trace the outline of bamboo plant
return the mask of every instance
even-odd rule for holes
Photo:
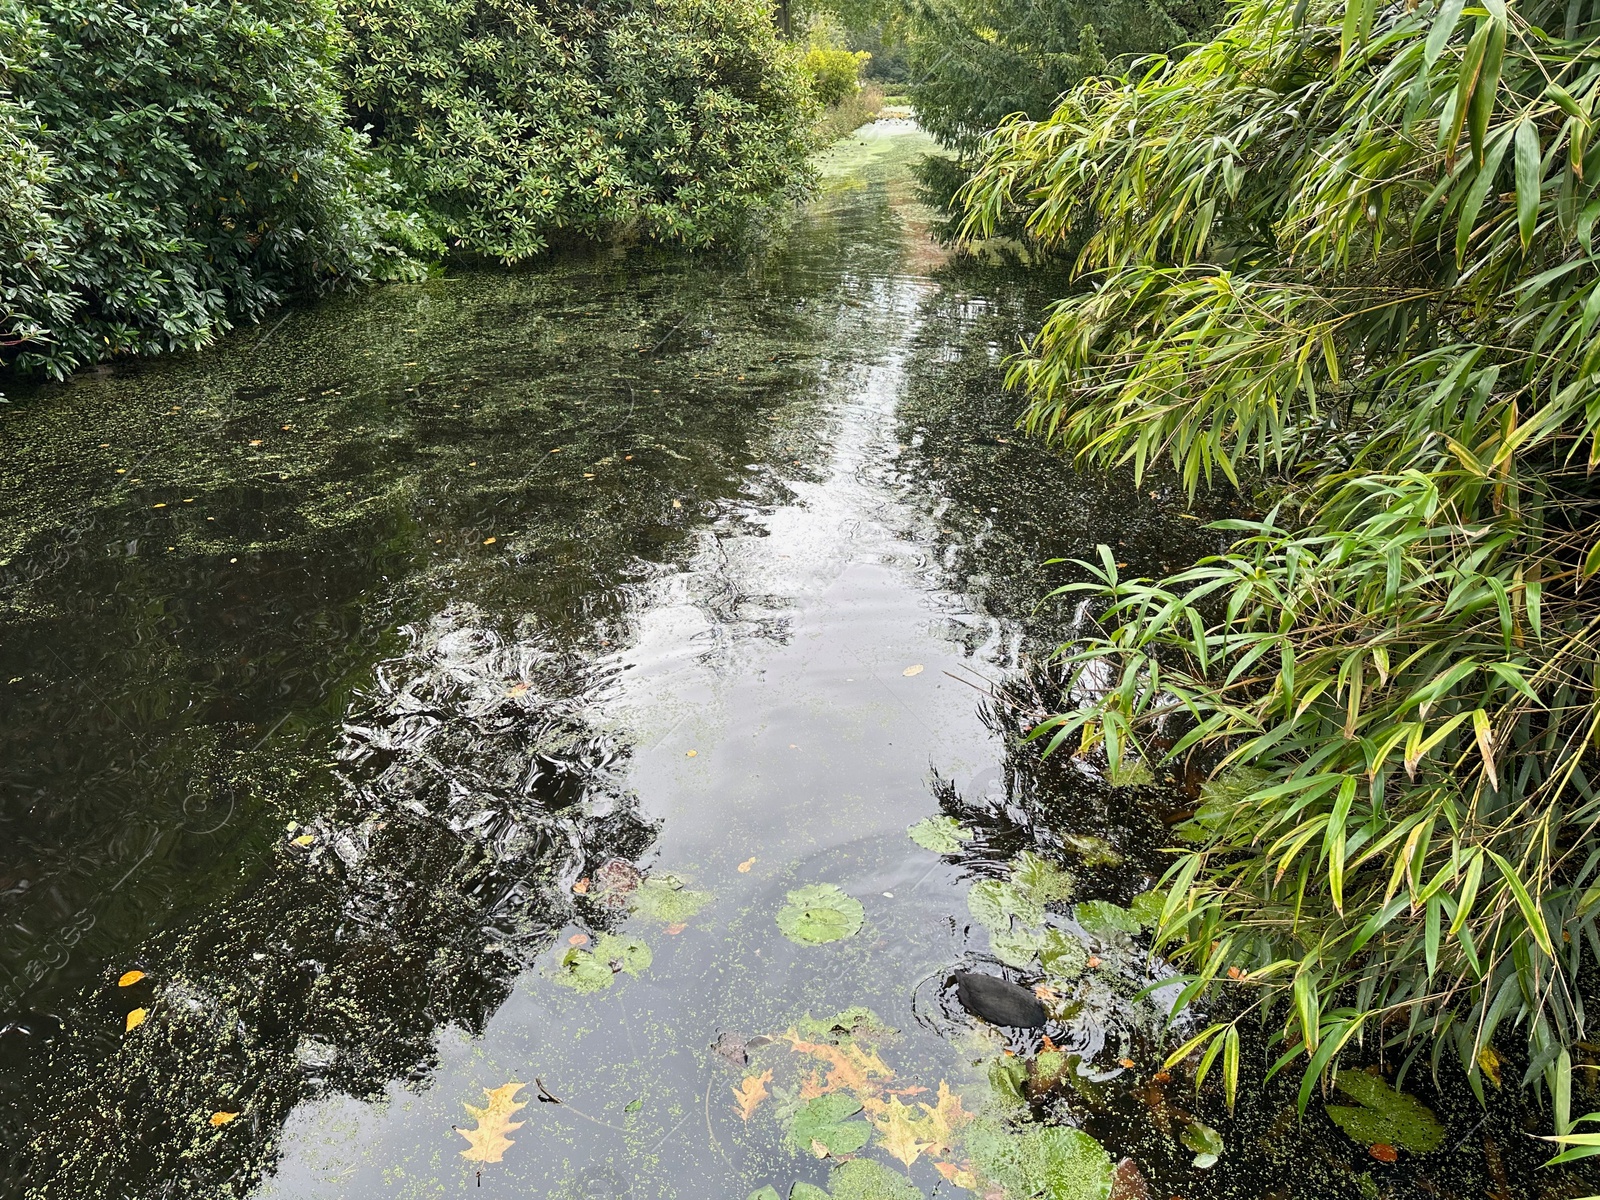
[[[1239,1002],[1187,1046],[1238,1086],[1238,1023],[1254,1013],[1283,1039],[1274,1071],[1299,1064],[1302,1100],[1358,1041],[1398,1056],[1455,1054],[1480,1098],[1511,1038],[1526,1043],[1525,1083],[1548,1089],[1557,1134],[1568,1132],[1573,1054],[1588,1034],[1584,977],[1599,956],[1600,526],[1600,257],[1592,237],[1600,208],[1600,2],[1246,0],[1220,35],[1174,64],[1158,59],[1072,90],[1048,120],[1004,123],[964,196],[971,235],[1019,211],[1040,242],[1076,247],[1081,288],[1059,302],[1010,375],[1031,394],[1026,424],[1092,464],[1175,469],[1188,488],[1240,487],[1249,517],[1221,522],[1231,548],[1165,579],[1123,579],[1109,552],[1069,589],[1097,598],[1098,633],[1062,649],[1073,679],[1064,709],[1034,731],[1053,748],[1203,764],[1212,778],[1170,871],[1161,937],[1192,972],[1179,1007],[1225,989]]]

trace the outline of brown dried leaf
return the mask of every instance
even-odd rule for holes
[[[951,1091],[947,1082],[940,1080],[936,1104],[931,1106],[925,1103],[917,1104],[927,1115],[927,1133],[933,1153],[951,1153],[957,1132],[973,1118],[973,1114],[965,1110],[960,1096]]]
[[[741,1081],[740,1085],[732,1089],[741,1118],[747,1122],[760,1104],[769,1094],[767,1086],[772,1080],[774,1074],[770,1069],[759,1074],[748,1076]]]

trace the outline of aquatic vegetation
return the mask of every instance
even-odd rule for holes
[[[1143,926],[1139,918],[1129,910],[1109,901],[1091,900],[1078,903],[1074,909],[1074,917],[1085,930],[1098,936],[1111,940],[1138,934]]]
[[[1336,1081],[1339,1092],[1356,1101],[1356,1106],[1330,1104],[1326,1106],[1327,1115],[1353,1139],[1367,1146],[1386,1144],[1416,1154],[1428,1153],[1441,1145],[1445,1131],[1432,1111],[1413,1096],[1397,1091],[1377,1075],[1362,1071],[1341,1071]]]
[[[1187,569],[1130,579],[1108,545],[1060,599],[1088,602],[1100,626],[1063,653],[1073,671],[1064,712],[1036,729],[1051,747],[1102,746],[1108,763],[1170,759],[1235,773],[1204,799],[1171,872],[1162,941],[1192,972],[1185,1005],[1220,989],[1239,1005],[1202,1040],[1235,1081],[1238,1058],[1224,1047],[1240,1021],[1265,1020],[1282,1030],[1281,1068],[1302,1071],[1301,1105],[1346,1050],[1378,1040],[1399,1056],[1449,1053],[1482,1098],[1481,1050],[1515,1028],[1558,1134],[1568,1126],[1575,1046],[1590,1038],[1583,996],[1600,947],[1600,796],[1595,788],[1597,497],[1600,416],[1593,385],[1600,289],[1592,239],[1600,157],[1593,135],[1595,14],[1561,3],[1380,6],[1368,0],[1247,0],[1213,41],[1135,78],[1080,85],[1047,120],[1005,124],[967,196],[970,230],[981,235],[1022,207],[1037,238],[1075,252],[1076,278],[1010,376],[1029,392],[1028,427],[1097,467],[1126,466],[1139,478],[1167,462],[1191,496],[1226,483],[1244,494],[1244,512],[1215,526],[1232,544]]]
[[[785,904],[775,916],[778,926],[789,940],[804,944],[822,944],[850,937],[860,930],[865,916],[864,907],[834,884],[811,884],[789,891]]]
[[[654,954],[646,943],[636,938],[607,933],[601,935],[590,949],[574,946],[563,953],[552,976],[554,982],[583,993],[598,992],[612,987],[619,972],[637,977],[651,966]]]
[[[945,815],[929,816],[907,828],[907,835],[918,845],[937,854],[955,854],[960,852],[964,843],[971,840],[974,835],[953,818]]]
[[[1009,1198],[1042,1197],[1046,1200],[1105,1200],[1111,1191],[1112,1162],[1105,1150],[1090,1135],[1071,1127],[1034,1125],[1016,1131],[994,1120],[979,1118],[966,1133],[965,1144],[978,1178],[998,1184]]]
[[[688,888],[682,879],[672,874],[652,874],[642,880],[631,899],[634,910],[643,915],[670,925],[685,922],[693,918],[713,898],[710,892]]]
[[[862,1112],[862,1103],[850,1095],[835,1093],[814,1098],[798,1110],[790,1124],[789,1136],[794,1147],[815,1153],[817,1157],[848,1155],[860,1150],[871,1137],[872,1131],[866,1121],[849,1119]]]

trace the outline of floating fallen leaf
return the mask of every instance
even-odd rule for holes
[[[209,1122],[212,1127],[219,1127],[227,1124],[236,1119],[240,1115],[238,1112],[218,1111],[210,1115]]]
[[[308,847],[312,845],[314,841],[314,835],[308,833],[292,838],[293,844],[303,847]]]
[[[737,869],[740,873],[748,873],[757,861],[757,857],[752,857],[738,864]]]
[[[1045,983],[1035,984],[1032,990],[1039,999],[1052,1004],[1058,1002],[1061,998],[1060,994],[1056,989]]]
[[[1416,1097],[1395,1090],[1381,1078],[1368,1072],[1351,1070],[1339,1073],[1336,1083],[1337,1089],[1357,1102],[1358,1106],[1326,1105],[1326,1111],[1335,1124],[1356,1141],[1368,1145],[1386,1144],[1417,1154],[1427,1153],[1437,1148],[1444,1138],[1444,1129],[1433,1112]]]
[[[1090,956],[1087,960],[1087,966],[1091,968],[1097,968],[1102,965],[1102,960],[1096,956]]]
[[[120,976],[117,982],[117,986],[122,987],[126,987],[131,986],[136,983],[145,978],[145,972],[135,969],[126,972]]]
[[[691,749],[686,752],[686,757],[697,757],[697,750]]]
[[[568,937],[568,945],[581,946],[587,943],[591,939],[585,934],[577,933]]]
[[[136,1008],[128,1013],[125,1020],[125,1032],[130,1032],[145,1022],[149,1011],[144,1008]]]
[[[1395,1147],[1386,1143],[1376,1143],[1369,1148],[1369,1155],[1376,1160],[1388,1164],[1394,1164],[1398,1158],[1398,1153]]]
[[[682,504],[680,500],[674,499],[672,502],[672,507],[675,509],[682,509]]]
[[[250,440],[249,443],[250,446],[258,446],[264,443],[260,439]]]
[[[911,677],[920,674],[924,669],[923,664],[913,664],[903,670],[902,675],[906,677]]]
[[[958,1131],[973,1119],[973,1114],[965,1111],[960,1095],[951,1092],[948,1083],[941,1079],[936,1104],[931,1106],[920,1101],[918,1105],[926,1115],[926,1134],[928,1138],[930,1153],[947,1154],[952,1151]]]
[[[519,697],[527,693],[530,689],[530,685],[524,682],[513,685],[505,694],[509,697]]]
[[[590,882],[588,878],[582,878],[575,883],[572,888],[573,892],[580,895],[587,894],[590,886]]]
[[[682,933],[687,928],[687,924],[683,922],[673,922],[665,927],[664,932],[669,935],[676,935]]]
[[[1126,1069],[1134,1069],[1136,1065],[1135,1061],[1130,1058],[1122,1057],[1117,1060],[1120,1066]]]
[[[464,1103],[465,1110],[479,1123],[474,1130],[457,1129],[458,1133],[468,1141],[469,1147],[461,1152],[461,1156],[471,1161],[486,1162],[501,1162],[506,1150],[515,1143],[506,1135],[522,1126],[523,1122],[512,1122],[510,1117],[527,1104],[515,1100],[516,1093],[525,1085],[513,1082],[494,1089],[483,1089],[489,1102],[481,1108]]]
[[[487,545],[495,544],[497,541],[496,537],[491,536],[483,539],[482,544]]]
[[[166,502],[156,503],[157,504],[152,505],[153,508],[163,508],[167,507]]]
[[[760,1074],[745,1077],[739,1085],[731,1089],[735,1097],[737,1110],[740,1114],[743,1121],[748,1121],[762,1101],[766,1099],[769,1094],[767,1086],[773,1078],[773,1071],[767,1070]]]
[[[881,1117],[874,1120],[880,1143],[889,1154],[909,1168],[933,1142],[919,1138],[927,1123],[925,1119],[917,1120],[915,1109],[903,1104],[898,1097],[891,1097]]]

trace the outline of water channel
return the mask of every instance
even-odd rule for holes
[[[45,1197],[744,1197],[807,1182],[842,1196],[999,1195],[974,1180],[970,1149],[932,1137],[941,1114],[975,1113],[995,1137],[1025,1116],[1086,1129],[1148,1181],[1119,1175],[1118,1197],[1453,1195],[1445,1179],[1537,1196],[1517,1135],[1434,1096],[1452,1131],[1472,1129],[1446,1165],[1386,1167],[1269,1088],[1247,1098],[1239,1122],[1162,1070],[1165,967],[1134,933],[1096,926],[1057,893],[1048,919],[1092,957],[1046,1033],[985,1028],[953,1002],[951,972],[970,968],[1033,983],[967,902],[974,883],[1014,879],[1024,852],[1071,872],[1073,899],[1129,904],[1159,876],[1176,801],[1064,755],[1044,761],[1017,737],[1050,696],[1047,656],[1085,617],[1045,597],[1103,542],[1131,572],[1158,572],[1207,552],[1219,537],[1174,488],[1086,476],[1017,433],[1001,365],[1048,301],[1048,283],[1023,273],[946,262],[913,198],[907,165],[932,145],[908,122],[868,126],[822,160],[818,194],[754,251],[714,259],[618,251],[512,272],[466,272],[292,311],[203,355],[118,369],[22,397],[0,420],[1,738],[0,972],[7,1194]],[[791,890],[829,884],[860,905],[860,930],[822,945],[793,941],[776,922]],[[1181,1143],[1194,1120],[1223,1129],[1227,1153],[1207,1172]],[[825,1134],[796,1140],[796,1115],[821,1094],[846,1098]],[[1054,1079],[1026,1078],[1006,1109],[1002,1076],[1044,1051],[1065,1064]],[[514,1102],[501,1146],[468,1158],[497,1095]],[[952,846],[927,849],[906,830],[937,815]],[[846,1170],[874,1161],[910,1191]]]

